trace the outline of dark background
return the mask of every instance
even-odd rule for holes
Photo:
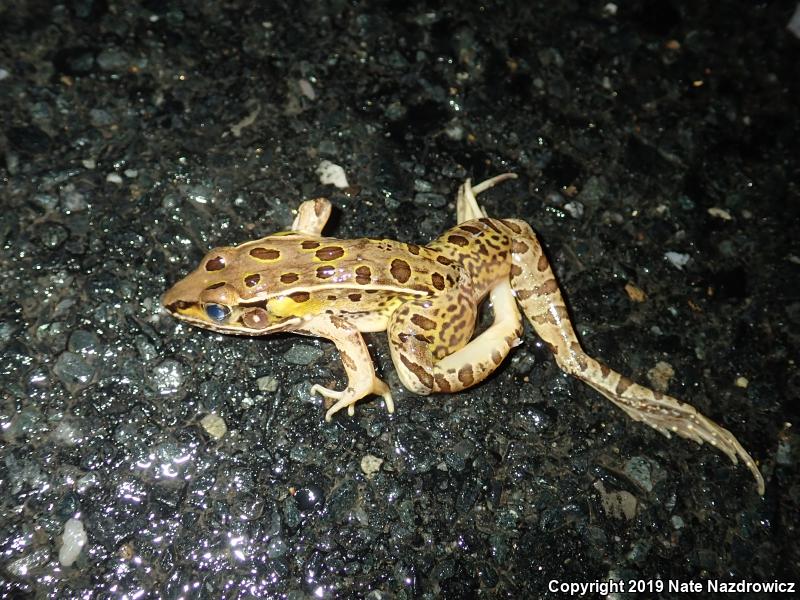
[[[0,389],[0,593],[18,597],[246,597],[549,597],[548,581],[587,582],[598,579],[764,581],[798,579],[798,374],[798,117],[800,42],[786,28],[796,2],[669,1],[605,2],[372,3],[127,2],[5,2],[0,9]],[[343,386],[343,370],[332,343],[293,336],[238,340],[183,326],[159,310],[158,297],[215,245],[242,242],[286,227],[301,199],[326,194],[337,208],[327,233],[340,237],[385,235],[423,244],[454,223],[453,195],[460,182],[512,170],[521,176],[481,197],[490,215],[526,218],[542,236],[588,352],[644,383],[659,360],[674,368],[668,389],[732,431],[760,464],[768,489],[760,499],[750,474],[710,448],[663,436],[631,420],[590,389],[562,375],[532,333],[487,383],[456,395],[421,398],[401,389],[382,333],[367,337],[379,370],[394,390],[397,412],[389,417],[379,401],[358,403],[356,415],[326,423],[311,384]],[[73,567],[57,561],[64,522],[77,515],[89,539]],[[326,158],[345,168],[351,187],[344,191],[321,185],[314,169]],[[217,441],[200,421],[212,412],[224,420],[228,432]],[[369,478],[361,465],[368,455],[384,460]],[[603,501],[621,500],[628,512],[608,510]],[[644,302],[632,299],[626,283],[645,292]],[[666,253],[689,260],[678,269]]]

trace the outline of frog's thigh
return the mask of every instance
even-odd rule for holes
[[[299,206],[297,215],[294,220],[291,230],[311,235],[320,235],[331,213],[331,204],[326,198],[319,198],[305,201]]]
[[[300,333],[327,338],[335,343],[347,375],[348,383],[346,390],[336,391],[317,385],[312,386],[312,393],[320,393],[325,399],[325,405],[328,409],[325,416],[329,422],[333,414],[346,407],[350,416],[354,414],[354,404],[363,397],[373,393],[382,396],[390,413],[394,411],[393,401],[388,386],[376,376],[373,363],[361,333],[351,324],[343,318],[331,315],[324,315],[316,317],[302,326]]]
[[[763,479],[753,460],[732,434],[698,412],[691,406],[671,397],[641,386],[586,354],[580,345],[571,323],[568,312],[552,270],[533,232],[523,220],[507,220],[514,230],[519,230],[519,237],[515,239],[512,250],[511,284],[524,311],[537,333],[550,347],[560,368],[584,381],[624,411],[635,420],[644,422],[669,437],[672,432],[700,443],[707,442],[721,450],[735,463],[740,457],[756,478],[760,493],[763,493]]]
[[[473,331],[476,307],[456,289],[435,298],[408,302],[393,314],[389,327],[390,348],[393,360],[401,380],[406,387],[416,393],[426,395],[432,392],[455,392],[471,386],[485,379],[503,360],[511,348],[518,344],[522,330],[521,318],[508,283],[503,281],[490,292],[494,315],[494,324],[470,342],[466,343]],[[448,313],[442,311],[457,305],[458,298],[464,298],[465,304]],[[435,315],[435,320],[425,315]]]

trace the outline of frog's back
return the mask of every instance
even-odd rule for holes
[[[219,249],[230,254],[227,269],[227,280],[235,270],[235,279],[245,282],[243,297],[261,295],[277,295],[300,291],[338,290],[342,293],[355,293],[372,291],[385,291],[417,296],[432,295],[448,287],[452,287],[458,278],[458,267],[449,259],[430,249],[389,239],[362,238],[349,240],[312,236],[290,232],[273,235],[229,249]],[[245,285],[257,279],[254,285]]]

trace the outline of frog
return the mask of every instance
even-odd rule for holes
[[[505,172],[475,185],[467,178],[456,194],[456,225],[425,246],[381,238],[338,239],[321,235],[333,208],[325,197],[301,202],[290,229],[234,246],[217,247],[207,253],[196,269],[172,286],[160,301],[167,313],[192,325],[224,334],[262,336],[284,332],[330,339],[338,351],[348,383],[341,391],[314,384],[310,393],[323,396],[326,422],[344,408],[353,417],[356,403],[371,395],[381,396],[389,413],[396,409],[390,387],[378,377],[363,334],[386,332],[391,358],[401,383],[414,394],[455,393],[481,383],[501,365],[512,349],[522,343],[523,315],[553,355],[560,370],[587,384],[636,421],[645,423],[668,438],[674,435],[716,447],[736,465],[740,459],[755,478],[759,495],[764,495],[764,479],[755,462],[733,434],[681,400],[639,384],[583,351],[555,274],[535,233],[526,221],[514,218],[490,218],[477,201],[477,195],[517,175]],[[474,336],[479,307],[488,298],[494,315],[490,326]]]

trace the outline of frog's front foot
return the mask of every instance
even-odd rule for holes
[[[379,395],[383,397],[388,413],[394,413],[394,405],[391,393],[387,385],[381,380],[374,376],[371,388],[358,389],[348,386],[344,391],[338,391],[316,384],[311,389],[312,394],[320,394],[324,399],[324,404],[327,409],[325,416],[325,420],[329,422],[334,414],[346,407],[349,416],[353,416],[355,403],[366,396],[372,394]]]

